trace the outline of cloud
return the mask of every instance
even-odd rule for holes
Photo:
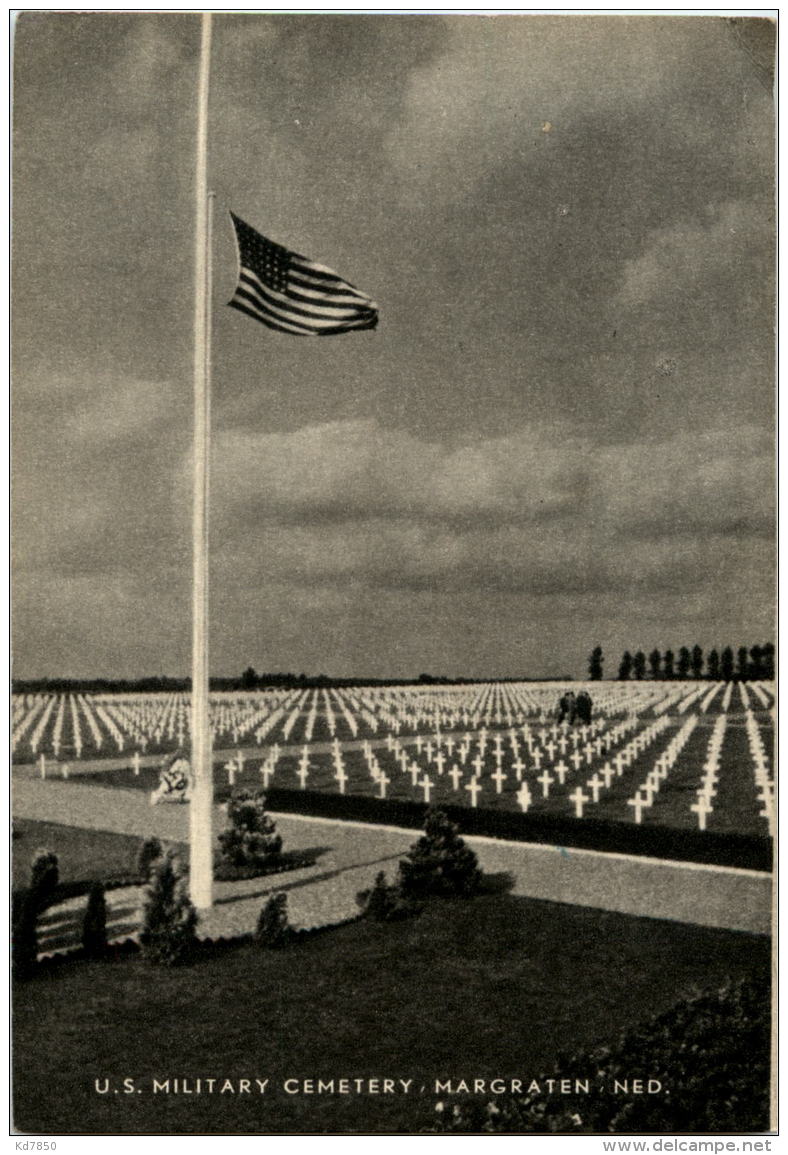
[[[547,597],[639,591],[670,591],[682,596],[709,581],[732,577],[743,549],[768,554],[773,524],[773,465],[769,435],[758,427],[710,430],[701,438],[682,433],[667,441],[600,447],[576,433],[533,425],[503,437],[455,447],[422,441],[404,432],[383,430],[372,420],[329,423],[274,436],[226,432],[217,439],[212,532],[223,564],[248,583],[291,580],[297,587],[359,582],[368,588],[516,593]]]
[[[696,311],[707,311],[711,302],[743,283],[758,288],[757,294],[738,294],[736,324],[742,324],[741,310],[763,312],[763,289],[770,284],[773,261],[772,236],[755,204],[739,201],[731,201],[707,207],[702,220],[685,221],[648,232],[638,256],[624,262],[618,300],[619,305],[673,311],[691,306]]]
[[[589,518],[628,530],[665,524],[664,508],[677,527],[720,526],[735,514],[737,520],[769,515],[771,507],[771,443],[767,431],[755,426],[709,430],[700,435],[680,433],[667,440],[600,446],[575,426],[534,424],[498,438],[472,440],[455,446],[424,440],[404,430],[383,430],[374,419],[330,422],[275,435],[228,430],[215,435],[213,484],[220,520],[239,514],[281,522],[348,521],[384,515],[417,522],[514,524],[551,523],[558,518]]]

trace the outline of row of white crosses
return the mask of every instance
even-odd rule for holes
[[[598,803],[603,791],[610,788],[614,778],[620,778],[637,757],[651,745],[670,723],[668,718],[661,716],[634,734],[626,744],[604,761],[603,766],[586,780],[585,785],[592,793],[587,794],[579,784],[569,798],[573,805],[575,817],[582,818],[589,802]],[[633,730],[636,724],[634,719],[627,719],[614,729],[618,738],[622,737]]]
[[[627,805],[632,807],[634,819],[638,825],[642,822],[643,811],[651,807],[662,783],[667,777],[675,765],[677,758],[698,723],[698,716],[692,713],[670,740],[666,748],[656,761],[645,781],[627,801]],[[658,720],[661,724],[660,730],[670,724],[669,718],[663,715]],[[654,739],[660,731],[655,731],[651,735]]]
[[[758,799],[762,807],[759,815],[768,821],[770,835],[774,837],[776,833],[776,814],[773,782],[769,772],[769,765],[757,721],[751,710],[747,709],[745,716],[745,722],[750,752],[753,761],[755,782],[758,793]]]
[[[30,707],[29,713],[23,714],[12,733],[12,754],[23,740],[27,732],[32,726],[33,722],[37,720],[36,724],[31,733],[30,744],[34,754],[36,753],[43,734],[55,704],[55,697],[44,698],[42,697]]]
[[[749,682],[749,688],[756,698],[757,697],[762,707],[768,710],[773,702],[773,696],[770,696],[762,682]]]
[[[726,713],[721,713],[716,720],[710,736],[705,760],[703,766],[703,776],[696,795],[696,802],[690,805],[690,810],[697,815],[698,823],[698,828],[702,831],[706,830],[708,815],[713,812],[713,800],[716,796],[720,765],[720,756],[727,723],[727,717]]]

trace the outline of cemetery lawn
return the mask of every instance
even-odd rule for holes
[[[76,827],[41,821],[15,818],[13,823],[12,888],[15,893],[29,886],[32,859],[39,849],[46,849],[58,854],[60,883],[89,883],[98,880],[106,882],[134,878],[137,873],[137,859],[144,840],[136,836]],[[183,854],[188,849],[184,846],[176,846]]]
[[[283,951],[263,951],[247,943],[184,969],[153,969],[137,954],[105,962],[74,961],[46,969],[14,988],[14,1125],[18,1131],[48,1134],[99,1133],[289,1133],[418,1132],[434,1125],[435,1080],[501,1077],[538,1078],[559,1057],[617,1037],[622,1029],[645,1021],[695,991],[719,989],[728,979],[750,976],[768,997],[770,941],[763,937],[634,917],[497,893],[470,900],[433,901],[419,918],[397,923],[361,921],[306,938]],[[304,1079],[413,1079],[408,1094],[303,1094]],[[234,1090],[223,1094],[153,1093],[153,1080],[176,1079],[229,1080]],[[252,1079],[253,1094],[238,1093],[239,1079]],[[97,1094],[95,1080],[110,1079],[110,1093]],[[270,1079],[265,1096],[256,1093],[255,1079]],[[283,1084],[292,1078],[302,1093],[287,1095]],[[592,1078],[595,1072],[565,1070],[567,1077]],[[122,1090],[125,1078],[134,1080],[132,1094]]]

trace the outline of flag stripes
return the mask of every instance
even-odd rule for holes
[[[378,320],[377,305],[367,296],[326,267],[290,251],[264,237],[231,212],[237,240],[240,269],[238,285],[229,305],[275,330],[300,335],[325,335],[375,327]]]

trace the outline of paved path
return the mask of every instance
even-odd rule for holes
[[[473,846],[486,873],[511,873],[516,894],[639,915],[768,934],[771,922],[771,875],[753,871],[469,836],[466,841]],[[275,814],[286,850],[309,849],[316,851],[315,865],[282,874],[236,883],[217,883],[215,907],[201,914],[201,932],[213,937],[251,931],[267,894],[286,890],[291,923],[299,928],[335,923],[356,914],[355,893],[369,886],[380,869],[394,877],[399,859],[417,837],[416,831],[369,824]],[[188,841],[188,806],[173,804],[150,807],[146,792],[103,787],[74,781],[44,781],[14,775],[13,808],[14,816],[180,842]],[[108,893],[112,922],[126,933],[134,923],[138,894],[135,887]],[[60,933],[57,910],[52,913],[52,938]],[[214,829],[222,829],[223,817],[217,809]],[[64,904],[63,918],[68,921],[68,909]]]

